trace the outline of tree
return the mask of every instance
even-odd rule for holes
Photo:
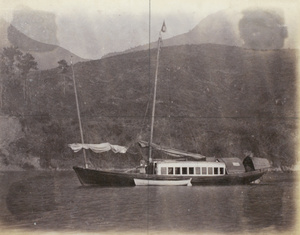
[[[1,81],[0,80],[1,85],[0,89],[1,103],[1,108],[3,104],[3,95],[4,79],[12,79],[16,77],[16,75],[21,75],[22,78],[23,76],[24,82],[24,88],[23,86],[24,94],[24,99],[26,99],[26,84],[27,76],[30,70],[37,70],[37,62],[36,62],[34,57],[29,53],[23,54],[17,47],[11,46],[9,47],[5,47],[2,51],[0,57]]]
[[[17,47],[12,46],[10,47],[3,48],[3,50],[1,54],[1,73],[9,74],[11,75],[14,73],[16,73],[16,68],[17,62],[20,56],[23,54]]]
[[[36,62],[34,57],[29,53],[26,53],[26,54],[19,57],[18,58],[19,63],[17,65],[18,68],[20,69],[21,75],[26,76],[28,75],[29,71],[33,69],[35,70],[39,69],[37,67],[37,62]]]
[[[0,102],[1,108],[3,105],[3,99],[4,85],[5,79],[11,79],[18,71],[18,66],[17,68],[18,61],[20,57],[23,53],[16,47],[13,46],[9,47],[4,47],[0,55],[0,73],[1,77],[0,84]]]
[[[67,62],[65,62],[67,61],[63,59],[59,61],[58,62],[59,66],[57,67],[60,68],[62,73],[66,72],[66,71],[69,66]]]
[[[64,86],[63,90],[64,94],[65,94],[65,78],[64,73],[68,72],[67,71],[68,66],[69,68],[68,62],[67,64],[66,60],[62,59],[63,60],[58,61],[59,66],[57,67],[61,69],[60,74],[61,72],[64,80],[64,84],[63,88]]]
[[[24,54],[26,55],[22,55],[17,58],[18,62],[17,66],[20,71],[21,74],[24,80],[24,99],[26,99],[27,81],[27,76],[30,70],[37,70],[37,62],[36,62],[34,57],[29,53]]]

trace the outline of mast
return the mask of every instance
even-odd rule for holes
[[[77,112],[79,124],[81,139],[82,144],[84,144],[84,141],[83,132],[81,120],[80,113],[78,98],[76,84],[74,72],[72,60],[71,58],[72,77],[73,78],[74,90],[76,102]],[[83,152],[85,168],[88,168],[87,160],[86,155],[85,149],[83,147]]]
[[[162,39],[161,32],[166,32],[166,28],[165,23],[164,21],[161,29],[159,33],[158,43],[157,56],[156,65],[155,78],[154,87],[153,100],[152,107],[151,124],[150,136],[149,147],[149,163],[153,162],[152,161],[152,153],[153,135],[154,122],[155,114],[156,96],[157,85],[158,69],[159,63],[160,47]]]

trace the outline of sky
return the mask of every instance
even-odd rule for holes
[[[297,22],[299,17],[299,0],[199,0],[0,0],[0,13],[1,17],[12,23],[14,13],[18,10],[26,8],[39,11],[47,12],[53,15],[56,26],[55,38],[43,38],[41,34],[32,33],[31,37],[39,41],[58,44],[67,49],[84,58],[87,54],[96,59],[107,53],[125,50],[140,45],[157,40],[158,33],[164,20],[166,21],[167,31],[163,37],[168,38],[180,34],[185,33],[192,29],[203,19],[209,15],[222,10],[231,9],[239,9],[252,7],[272,7],[283,9],[287,22]],[[16,27],[21,31],[26,32],[27,29],[14,21]]]

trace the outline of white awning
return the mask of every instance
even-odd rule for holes
[[[111,145],[110,143],[92,144],[85,144],[75,143],[73,144],[69,144],[68,146],[75,152],[77,152],[81,150],[82,149],[91,149],[93,152],[98,153],[106,152],[111,150],[112,151],[115,153],[126,153],[126,152],[128,148],[123,146],[115,145]]]

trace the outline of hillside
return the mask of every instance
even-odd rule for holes
[[[238,28],[238,23],[242,16],[241,12],[238,12],[230,10],[216,12],[208,16],[202,20],[193,28],[189,31],[185,33],[168,38],[163,38],[163,44],[165,47],[169,46],[173,46],[197,44],[206,44],[208,43],[242,47],[243,46],[243,42],[239,35]],[[106,57],[124,53],[149,49],[149,44],[145,44],[120,52],[111,53],[104,56]],[[150,48],[157,48],[157,42],[150,43]],[[164,37],[164,33],[162,36]]]
[[[270,159],[274,166],[291,166],[294,162],[294,151],[296,139],[296,80],[296,50],[274,50],[256,51],[227,46],[205,44],[161,48],[154,141],[155,143],[202,154],[207,156],[226,157],[234,156],[243,158],[245,154],[251,153],[255,156]],[[131,147],[126,155],[106,153],[100,157],[93,154],[89,156],[96,165],[104,167],[133,167],[142,157],[146,158],[145,152],[139,149],[136,144],[138,139],[147,140],[149,135],[149,84],[153,85],[155,68],[156,50],[152,49],[150,59],[147,51],[140,51],[98,60],[78,63],[74,66],[83,124],[85,142],[90,143],[108,142]],[[23,134],[14,141],[10,141],[9,147],[0,153],[2,164],[23,164],[17,157],[25,154],[27,159],[40,158],[41,167],[51,167],[69,168],[74,164],[82,164],[81,154],[73,154],[66,144],[80,141],[71,70],[64,74],[55,69],[45,71],[35,72],[30,75],[29,96],[27,103],[23,100],[21,83],[7,80],[4,101],[3,114],[17,117],[22,127]]]
[[[73,62],[85,61],[86,60],[81,58],[61,47],[54,45],[44,43],[34,40],[22,33],[13,26],[4,20],[0,18],[0,31],[1,35],[0,46],[1,51],[4,47],[14,46],[18,47],[23,52],[32,54],[35,58],[38,63],[38,69],[48,69],[57,67],[57,61],[64,59],[69,62],[72,55]]]
[[[295,32],[297,32],[293,24],[286,25],[285,18],[278,12],[270,10],[258,9],[252,9],[236,10],[228,9],[226,10],[219,11],[204,18],[192,29],[185,33],[167,38],[163,33],[163,44],[165,47],[183,45],[215,44],[241,47],[249,49],[264,50],[270,50],[288,48],[298,48],[295,39],[296,37]],[[114,52],[104,56],[106,57],[113,56],[119,54],[149,49],[149,44],[145,44],[125,50],[124,52]],[[156,48],[157,41],[150,43],[150,48]]]

